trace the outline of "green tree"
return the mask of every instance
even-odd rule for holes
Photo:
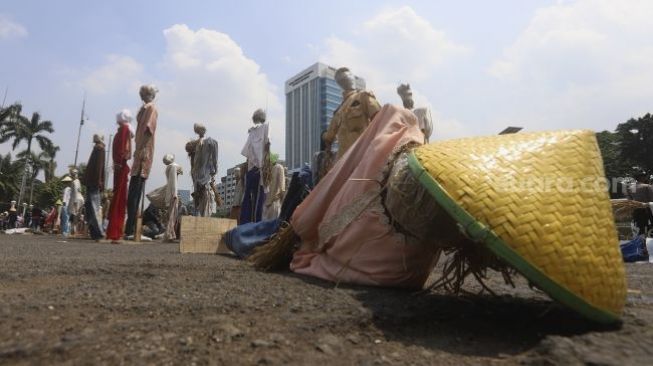
[[[62,193],[65,187],[65,183],[61,182],[61,178],[53,177],[50,181],[40,184],[37,190],[35,190],[35,201],[38,206],[42,208],[47,208],[55,205],[56,201],[62,198]]]
[[[38,189],[38,185],[42,183],[41,181],[37,180],[39,173],[47,168],[50,162],[49,157],[46,153],[42,151],[38,154],[35,154],[33,151],[31,152],[24,151],[18,154],[17,153],[17,158],[24,164],[28,164],[31,169],[29,177],[29,197],[28,201],[31,205],[33,198],[33,193],[36,185]]]
[[[627,161],[623,161],[621,154],[621,138],[619,134],[607,131],[603,131],[596,134],[597,141],[602,155],[605,173],[606,177],[610,178],[627,177],[631,172],[631,166],[632,164]]]
[[[56,155],[60,150],[60,146],[51,145],[46,148],[43,152],[48,160],[46,165],[44,167],[45,181],[46,183],[53,179],[54,179],[57,166],[55,159]]]
[[[0,202],[5,203],[15,199],[17,194],[18,194],[20,181],[18,178],[24,166],[17,161],[12,161],[11,154],[8,153],[4,156],[0,156]]]
[[[643,169],[649,173],[653,173],[653,117],[650,113],[644,116],[636,119],[631,119],[624,123],[619,124],[616,129],[616,133],[619,137],[620,147],[620,152],[619,156],[623,164],[627,165],[632,170],[633,166]]]
[[[5,108],[0,108],[0,133],[2,133],[2,130],[6,128],[10,123],[10,122],[15,121],[17,117],[20,113],[22,109],[21,105],[19,103],[15,103],[15,104]],[[3,161],[0,159],[0,172],[2,172],[3,165]],[[7,161],[11,161],[11,157],[9,156]]]
[[[0,108],[0,130],[11,121],[15,119],[22,111],[22,106],[18,103],[17,103],[5,108]]]
[[[40,113],[34,112],[31,119],[18,114],[17,118],[11,119],[0,128],[0,144],[12,140],[12,149],[15,150],[18,145],[24,141],[27,143],[27,156],[30,156],[32,149],[32,144],[35,140],[42,151],[49,148],[52,142],[46,134],[54,132],[51,121],[41,121]],[[18,202],[19,206],[23,199],[25,189],[27,169],[27,164],[22,176]]]

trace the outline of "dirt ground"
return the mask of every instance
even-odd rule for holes
[[[220,255],[180,255],[176,244],[113,245],[81,240],[66,240],[52,236],[0,234],[0,364],[101,364],[291,365],[462,365],[473,364],[496,365],[648,365],[653,352],[653,264],[627,264],[629,291],[623,326],[607,330],[590,323],[529,288],[523,280],[517,281],[517,290],[504,285],[499,275],[493,275],[488,282],[498,295],[451,296],[433,292],[416,292],[358,286],[342,286],[289,273],[265,273],[256,271],[243,261]],[[468,280],[467,290],[477,292],[481,288]]]

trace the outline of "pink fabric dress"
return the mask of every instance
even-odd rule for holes
[[[422,144],[424,138],[414,114],[406,109],[386,104],[359,138],[295,211],[290,222],[303,243],[295,254],[290,266],[292,271],[336,282],[416,288],[422,287],[433,267],[434,248],[430,246],[408,244],[405,237],[393,228],[382,206],[380,181],[388,162],[403,145],[410,144]]]

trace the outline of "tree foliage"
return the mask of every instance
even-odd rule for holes
[[[12,161],[11,154],[8,153],[4,156],[0,156],[0,202],[5,203],[9,202],[17,197],[20,186],[20,178],[23,170],[23,166],[19,161],[13,160]]]
[[[12,150],[15,150],[21,142],[25,141],[27,144],[27,151],[31,152],[32,143],[35,139],[42,151],[52,145],[52,142],[46,134],[54,132],[53,126],[51,121],[42,121],[39,112],[34,112],[31,119],[19,114],[16,118],[11,119],[0,128],[0,144],[12,140]]]
[[[619,124],[616,129],[616,134],[619,135],[621,144],[620,155],[621,160],[645,171],[649,174],[653,173],[653,117],[650,113],[637,119],[631,119],[624,123]]]
[[[61,181],[61,178],[54,178],[49,181],[44,183],[39,183],[35,191],[35,202],[39,207],[43,208],[47,208],[55,205],[56,201],[62,198],[62,193],[65,187],[65,183]]]
[[[12,150],[14,150],[19,146],[21,142],[25,141],[27,145],[24,155],[25,162],[32,170],[37,172],[42,169],[42,166],[37,166],[37,161],[31,159],[33,156],[32,145],[35,140],[41,150],[52,149],[53,144],[47,134],[54,132],[53,126],[51,121],[42,121],[39,113],[35,111],[30,119],[18,113],[8,113],[14,118],[8,118],[0,127],[0,144],[11,140]],[[27,169],[22,173],[21,185],[24,183],[27,187]],[[25,192],[21,189],[18,199],[19,203],[25,198]]]
[[[15,121],[22,111],[22,107],[20,103],[16,103],[8,107],[0,109],[0,132],[4,126],[8,125],[10,122]]]
[[[606,177],[610,178],[625,177],[630,174],[631,164],[627,162],[622,161],[621,156],[620,138],[618,134],[608,131],[603,131],[596,134],[598,144],[601,151]]]
[[[645,171],[649,174],[653,173],[653,115],[647,114],[642,117],[635,119],[631,119],[617,126],[615,132],[603,131],[597,134],[597,139],[603,158],[606,176],[610,178],[631,176],[634,169],[640,169]]]
[[[54,159],[59,147],[55,146],[49,138],[49,134],[54,132],[52,122],[41,120],[41,115],[37,112],[33,113],[30,119],[21,114],[22,106],[18,103],[0,110],[0,143],[10,142],[13,151],[24,141],[27,145],[25,150],[16,155],[16,160],[12,161],[10,155],[0,158],[0,200],[17,200],[22,180],[25,180],[24,200],[27,195],[31,196],[32,190],[35,195],[39,195],[42,183],[36,178],[41,171],[45,172],[46,182],[53,179],[56,166]],[[33,148],[35,142],[41,151],[35,152]],[[25,175],[28,171],[32,173],[29,176]]]
[[[56,161],[54,160],[58,151],[60,151],[60,146],[51,145],[42,151],[48,160],[44,167],[45,181],[48,182],[54,178],[57,165]]]

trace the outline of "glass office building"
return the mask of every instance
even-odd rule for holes
[[[320,138],[321,132],[327,129],[332,117],[342,100],[342,91],[335,81],[334,77],[336,68],[320,63],[316,63],[286,81],[285,85],[286,103],[286,160],[288,169],[292,170],[299,168],[305,163],[311,164],[312,155],[320,149]],[[365,90],[365,81],[356,76],[356,88]]]

